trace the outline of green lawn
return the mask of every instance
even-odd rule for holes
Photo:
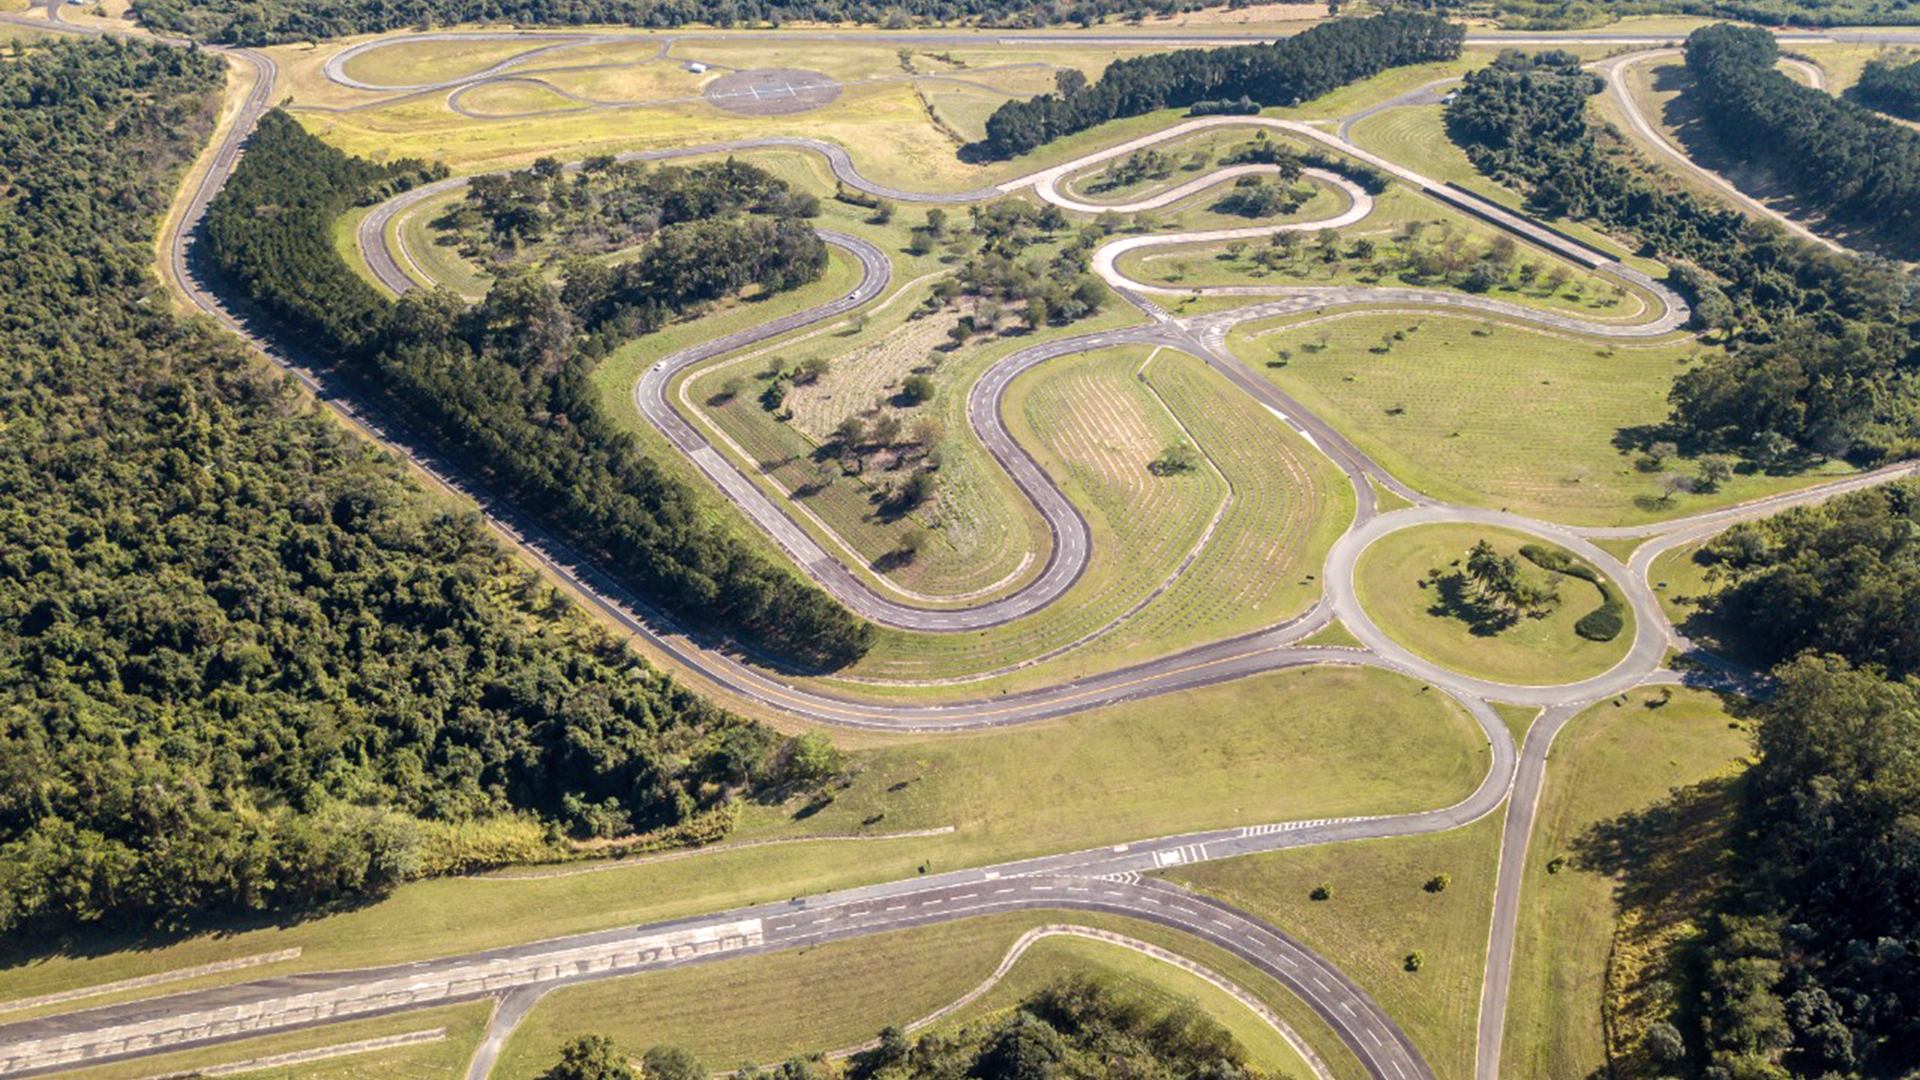
[[[1349,134],[1355,144],[1439,182],[1449,182],[1509,209],[1523,210],[1523,200],[1514,191],[1480,173],[1466,153],[1446,132],[1443,106],[1407,106],[1381,111],[1355,125]],[[1632,249],[1579,221],[1551,220],[1553,227],[1660,278],[1666,271],[1660,264],[1637,256]]]
[[[608,1033],[630,1054],[661,1043],[687,1047],[711,1068],[774,1063],[792,1056],[851,1047],[873,1037],[881,1027],[918,1021],[982,985],[1025,929],[1052,922],[1094,925],[1181,949],[1181,936],[1129,920],[1064,912],[983,917],[744,959],[561,989],[537,1006],[510,1041],[495,1074],[508,1080],[532,1080],[554,1061],[564,1040],[582,1033]],[[1081,939],[1045,938],[1036,943],[989,993],[935,1027],[945,1031],[1016,1006],[1022,999],[1072,973],[1092,973],[1165,1008],[1191,1003],[1230,1027],[1257,1066],[1306,1076],[1305,1067],[1278,1034],[1237,1001],[1194,975],[1123,947]]]
[[[1329,260],[1317,235],[1136,249],[1121,256],[1116,267],[1135,280],[1172,287],[1384,285],[1458,290],[1466,269],[1428,275],[1391,269],[1408,252],[1418,255],[1441,252],[1478,258],[1501,232],[1397,183],[1376,199],[1374,212],[1361,221],[1337,231],[1342,241],[1330,250],[1339,257]],[[1486,292],[1488,298],[1610,322],[1632,323],[1649,320],[1657,311],[1652,297],[1617,284],[1544,249],[1521,247],[1503,281]],[[1354,245],[1363,242],[1374,246],[1372,253],[1362,257]],[[1306,220],[1332,215],[1303,210],[1297,217]]]
[[[1257,914],[1293,935],[1365,989],[1410,1036],[1441,1080],[1469,1080],[1472,1072],[1478,999],[1483,975],[1501,819],[1496,813],[1470,826],[1444,834],[1313,847],[1223,861],[1165,873],[1170,878]],[[1442,872],[1451,878],[1443,892],[1426,892],[1425,883]],[[1405,970],[1406,957],[1417,950],[1424,960],[1418,973]],[[1333,889],[1329,900],[1313,901],[1309,894],[1322,883]]]
[[[454,39],[409,41],[360,53],[344,64],[344,74],[351,78],[382,86],[397,86],[429,83],[464,77],[541,46],[538,40],[519,40]],[[570,56],[564,49],[558,56]],[[543,59],[537,63],[543,66],[549,60]],[[553,58],[552,63],[564,62]]]
[[[1600,861],[1580,856],[1605,829],[1625,829],[1662,853],[1644,862],[1648,870],[1664,869],[1679,881],[1704,875],[1717,833],[1711,829],[1690,838],[1699,848],[1691,853],[1664,831],[1634,824],[1630,815],[1692,804],[1725,806],[1723,779],[1749,750],[1746,734],[1731,727],[1721,703],[1710,694],[1682,689],[1664,706],[1656,690],[1629,693],[1625,704],[1601,703],[1574,720],[1557,740],[1528,856],[1503,1054],[1503,1075],[1538,1080],[1580,1080],[1609,1071],[1602,1009],[1611,963],[1624,991],[1633,987],[1635,943],[1684,930],[1686,911],[1660,902],[1647,903],[1636,878],[1618,876]],[[1660,888],[1663,895],[1697,900],[1691,890]],[[1560,872],[1548,873],[1547,864],[1565,856]],[[1703,823],[1721,820],[1709,813]]]
[[[1497,321],[1413,309],[1400,313],[1357,312],[1242,325],[1229,336],[1229,346],[1317,415],[1331,422],[1402,480],[1438,498],[1575,524],[1604,525],[1652,521],[1761,497],[1844,471],[1844,466],[1827,466],[1799,476],[1738,475],[1713,492],[1666,494],[1664,473],[1642,471],[1638,453],[1616,445],[1668,416],[1666,398],[1674,379],[1694,362],[1702,347],[1684,339],[1653,345],[1616,344],[1528,329]],[[1696,465],[1683,460],[1670,463],[1668,472],[1691,477]],[[1267,366],[1283,348],[1292,354],[1283,367]]]
[[[1072,678],[1282,621],[1310,605],[1321,590],[1313,571],[1352,516],[1351,492],[1320,455],[1225,380],[1185,354],[1129,347],[1054,361],[1018,379],[1007,397],[1009,429],[1086,514],[1093,536],[1092,557],[1083,578],[1055,605],[1015,624],[963,636],[882,632],[865,660],[823,685],[866,696],[967,697]],[[884,691],[857,679],[935,679],[1000,668],[1080,641],[1098,630],[1103,635],[1051,660],[987,681],[954,686],[903,686]],[[1156,477],[1146,467],[1176,437],[1207,454],[1209,462],[1187,475]],[[1155,595],[1188,557],[1220,508],[1225,486],[1233,492],[1205,545],[1165,591]],[[1117,627],[1110,624],[1138,606],[1139,612]],[[1135,373],[1151,355],[1144,380]]]
[[[1383,537],[1362,553],[1356,572],[1355,588],[1363,606],[1383,631],[1420,656],[1469,675],[1506,683],[1551,684],[1578,680],[1607,671],[1628,653],[1635,633],[1630,611],[1626,627],[1610,642],[1594,642],[1575,634],[1575,622],[1601,604],[1598,591],[1590,582],[1542,570],[1517,554],[1522,544],[1543,542],[1519,533],[1468,525],[1431,525],[1402,530]],[[1471,547],[1484,538],[1501,554],[1518,558],[1524,574],[1536,580],[1551,579],[1558,585],[1561,601],[1546,618],[1521,618],[1517,624],[1494,631],[1477,628],[1444,599],[1450,586],[1428,579],[1431,568],[1448,575],[1457,572]]]
[[[425,199],[400,216],[389,228],[388,244],[404,241],[404,253],[396,247],[396,260],[410,276],[424,275],[429,283],[445,287],[471,299],[484,296],[491,284],[491,275],[461,254],[448,231],[432,228],[432,222],[465,197],[465,188],[459,188],[445,194]]]
[[[653,863],[617,864],[604,872],[510,880],[442,879],[406,885],[385,900],[348,912],[272,928],[205,934],[158,946],[110,951],[104,934],[89,934],[87,951],[20,961],[0,974],[0,996],[24,997],[296,946],[305,954],[273,971],[326,970],[411,960],[913,876],[923,864],[933,872],[1189,830],[1285,819],[1389,813],[1451,804],[1475,787],[1488,765],[1484,739],[1463,712],[1408,679],[1372,669],[1317,668],[1256,677],[1186,693],[1175,710],[1163,699],[1113,707],[1046,724],[983,734],[883,741],[863,736],[850,761],[856,778],[828,807],[796,821],[796,807],[750,807],[738,835],[746,839],[952,826],[953,832],[930,837],[760,846]],[[247,977],[242,973],[167,986],[168,991]]]
[[[1170,1010],[1186,1003],[1199,1007],[1233,1034],[1254,1067],[1298,1080],[1311,1080],[1311,1068],[1281,1035],[1242,1002],[1206,980],[1166,962],[1116,943],[1066,936],[1050,936],[1034,942],[1013,969],[995,987],[939,1025],[944,1030],[1011,1009],[1036,992],[1074,974],[1085,973],[1112,983],[1124,994]]]
[[[484,1031],[494,1003],[479,1001],[264,1036],[239,1042],[60,1072],[64,1080],[132,1080],[199,1075],[195,1070],[360,1041],[444,1028],[445,1039],[233,1074],[251,1080],[391,1080],[397,1076],[415,1080],[459,1080]]]

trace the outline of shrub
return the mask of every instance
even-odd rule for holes
[[[1148,465],[1148,470],[1157,476],[1169,476],[1190,472],[1198,468],[1200,459],[1196,449],[1184,442],[1175,442],[1166,447],[1162,454]]]
[[[1579,636],[1597,642],[1604,642],[1614,640],[1624,629],[1623,607],[1610,588],[1602,586],[1605,597],[1602,606],[1581,617],[1574,628]]]
[[[904,380],[901,387],[901,395],[909,405],[917,405],[933,399],[935,392],[935,385],[932,379],[923,374],[912,374]]]
[[[1451,883],[1450,875],[1446,873],[1440,873],[1429,879],[1424,886],[1425,891],[1436,894],[1445,891]]]
[[[1311,900],[1318,902],[1329,901],[1333,896],[1333,889],[1330,883],[1321,883],[1312,889],[1309,895]]]
[[[1404,970],[1411,973],[1420,971],[1424,965],[1424,955],[1422,951],[1416,950],[1407,955],[1403,962]]]

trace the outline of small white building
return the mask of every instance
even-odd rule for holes
[[[708,71],[708,65],[702,62],[696,61],[690,61],[687,65],[687,70],[693,73],[700,74]]]

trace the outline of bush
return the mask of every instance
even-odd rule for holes
[[[1450,875],[1446,873],[1440,873],[1429,879],[1424,886],[1425,891],[1436,894],[1445,891],[1451,883]]]
[[[1156,476],[1170,476],[1190,472],[1198,468],[1200,458],[1198,452],[1191,446],[1184,442],[1176,442],[1169,445],[1158,458],[1148,464],[1148,470]]]
[[[1589,640],[1600,642],[1612,641],[1624,630],[1623,608],[1611,589],[1603,586],[1606,596],[1601,607],[1584,615],[1576,624],[1575,630],[1578,635]]]
[[[903,382],[901,388],[901,395],[908,405],[917,405],[931,400],[935,393],[935,384],[931,378],[923,374],[915,374],[907,377]]]
[[[1318,902],[1329,901],[1333,896],[1333,887],[1328,883],[1322,883],[1311,890],[1309,895],[1311,900]]]
[[[1416,950],[1407,955],[1403,962],[1404,970],[1411,973],[1420,971],[1424,965],[1424,955],[1422,951]]]
[[[1625,628],[1625,609],[1618,594],[1596,569],[1559,549],[1537,544],[1526,544],[1519,550],[1526,559],[1543,569],[1588,581],[1601,593],[1601,606],[1581,617],[1574,630],[1580,637],[1597,642],[1606,642],[1615,639]]]

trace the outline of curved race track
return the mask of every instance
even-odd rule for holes
[[[1904,465],[1740,507],[1634,529],[1575,529],[1472,508],[1442,505],[1404,487],[1344,437],[1226,353],[1223,335],[1238,322],[1319,307],[1380,302],[1465,309],[1604,338],[1669,334],[1688,319],[1683,302],[1655,282],[1533,222],[1348,145],[1331,133],[1297,122],[1245,117],[1198,119],[987,190],[953,194],[904,192],[868,183],[838,146],[782,136],[628,156],[652,159],[775,146],[820,152],[843,183],[902,202],[971,202],[1026,188],[1070,210],[1085,208],[1056,190],[1061,178],[1137,148],[1216,124],[1263,125],[1322,143],[1516,235],[1626,283],[1661,307],[1640,324],[1604,323],[1433,290],[1275,289],[1272,301],[1189,320],[1172,320],[1116,269],[1113,243],[1096,252],[1095,267],[1116,291],[1150,317],[1144,326],[1049,341],[999,361],[969,393],[974,430],[1046,518],[1055,540],[1046,568],[1015,594],[969,608],[919,608],[880,596],[814,542],[674,412],[664,390],[673,375],[698,363],[857,308],[884,292],[889,272],[884,255],[853,236],[825,236],[861,262],[862,282],[835,302],[672,356],[646,374],[635,389],[642,411],[812,577],[869,619],[935,632],[995,625],[1055,603],[1086,565],[1086,522],[999,422],[1000,399],[1013,375],[1056,357],[1134,341],[1169,346],[1201,358],[1303,435],[1342,469],[1354,486],[1359,513],[1322,568],[1327,595],[1293,623],[1075,682],[980,700],[917,705],[859,701],[803,689],[684,635],[451,467],[410,444],[404,433],[253,329],[243,310],[228,308],[192,256],[191,234],[273,94],[274,65],[263,53],[229,51],[257,71],[256,83],[165,243],[170,266],[191,301],[261,346],[355,423],[451,485],[470,491],[504,531],[675,662],[715,686],[775,709],[837,725],[939,731],[1014,724],[1289,667],[1320,663],[1363,664],[1404,672],[1454,696],[1478,723],[1489,745],[1489,770],[1472,795],[1452,807],[1388,817],[1249,825],[935,875],[667,923],[604,932],[379,970],[291,975],[0,1026],[0,1077],[243,1037],[258,1031],[761,952],[1007,910],[1074,909],[1115,913],[1168,925],[1239,955],[1305,999],[1378,1080],[1412,1080],[1434,1075],[1404,1032],[1354,983],[1278,929],[1217,902],[1139,875],[1169,866],[1312,844],[1446,831],[1509,807],[1480,1020],[1478,1077],[1496,1077],[1520,866],[1552,736],[1588,703],[1646,682],[1673,679],[1659,667],[1672,633],[1644,577],[1654,554],[1742,520],[1910,472]],[[1418,658],[1374,627],[1352,595],[1352,566],[1370,542],[1406,525],[1445,521],[1498,525],[1546,537],[1581,554],[1611,576],[1636,609],[1636,637],[1628,657],[1606,674],[1563,687],[1515,687],[1466,678]],[[461,180],[411,192],[368,215],[359,237],[376,277],[398,291],[412,285],[383,236],[400,210]],[[1490,699],[1546,706],[1521,753]],[[1298,643],[1339,615],[1364,648],[1307,647]],[[1653,536],[1624,567],[1588,537]],[[1414,508],[1380,514],[1373,491],[1376,482],[1414,502]],[[492,66],[483,76],[503,76],[552,44]],[[1350,221],[1363,219],[1371,202],[1348,186]],[[337,78],[346,58],[377,43],[342,52],[327,67]],[[1199,234],[1153,239],[1187,244],[1226,236]],[[456,89],[477,77],[404,89]]]

